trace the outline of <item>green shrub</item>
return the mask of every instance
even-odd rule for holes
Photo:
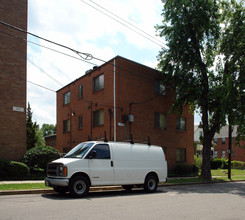
[[[12,179],[26,179],[29,174],[29,168],[24,164],[20,162],[17,162],[4,159],[0,159],[0,179],[5,179],[3,180]]]
[[[211,169],[215,169],[222,168],[223,164],[223,163],[222,159],[216,158],[214,159],[212,159],[211,162]]]
[[[228,160],[224,158],[221,158],[222,162],[222,168],[224,169],[228,169]]]
[[[239,161],[232,161],[231,163],[231,167],[234,168],[244,169],[245,167],[245,162]]]
[[[194,156],[194,165],[196,166],[200,169],[201,169],[202,163],[202,158],[199,157],[199,158],[196,156]]]
[[[23,162],[32,170],[34,170],[34,168],[40,168],[46,170],[47,164],[52,161],[56,159],[60,158],[60,154],[59,154],[58,150],[52,147],[44,146],[40,146],[42,147],[35,147],[31,149],[26,152],[23,158]]]
[[[199,170],[199,169],[196,165],[186,164],[179,164],[177,165],[176,165],[174,169],[174,173],[177,175],[182,176],[197,175]]]

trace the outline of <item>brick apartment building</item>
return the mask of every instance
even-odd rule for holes
[[[228,126],[223,126],[218,134],[216,132],[213,141],[213,145],[212,154],[213,158],[228,158],[228,140],[229,142],[228,133]],[[235,139],[237,136],[237,126],[234,126],[234,128],[232,134],[232,145],[231,156],[231,160],[244,161],[245,161],[245,150],[244,145],[245,147],[245,142],[243,141],[240,142],[241,147],[240,147],[235,143]],[[194,139],[196,143],[200,142],[200,136],[203,136],[202,129],[201,129],[196,126],[195,125]],[[197,151],[197,154],[201,156],[202,154],[202,145],[199,144],[199,147]]]
[[[79,143],[89,139],[93,140],[97,140],[104,137],[106,131],[107,140],[118,141],[128,141],[132,134],[134,142],[147,143],[149,135],[151,144],[162,146],[166,153],[169,168],[172,169],[176,163],[193,163],[193,144],[194,118],[192,114],[188,112],[188,108],[184,109],[183,113],[180,118],[175,114],[168,114],[176,93],[171,91],[163,86],[160,81],[160,73],[156,70],[121,57],[117,56],[104,64],[87,71],[85,75],[74,81],[57,91],[57,132],[56,147],[61,152],[66,152]]]
[[[22,38],[27,39],[27,34],[19,32],[0,23],[0,87],[1,91],[0,102],[0,158],[20,161],[26,151],[26,128],[25,130],[26,122],[26,68],[27,42]],[[6,23],[22,29],[27,30],[27,0],[1,0],[0,7],[0,20]]]

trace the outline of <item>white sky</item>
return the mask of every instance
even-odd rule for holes
[[[157,64],[157,56],[164,42],[161,38],[157,37],[154,27],[157,24],[161,24],[162,18],[161,14],[162,8],[162,0],[70,0],[30,0],[28,3],[28,31],[32,33],[69,47],[81,52],[89,53],[94,57],[107,61],[115,56],[119,55],[148,66],[155,68]],[[28,47],[27,74],[28,81],[32,82],[55,91],[66,85],[84,74],[86,70],[90,69],[94,66],[84,62],[49,50],[29,42]],[[44,123],[52,124],[56,124],[56,93],[29,83],[27,85],[27,99],[31,106],[33,113],[33,118],[40,126]],[[68,50],[51,44],[29,35],[27,40],[48,47],[79,58],[78,55]],[[141,33],[145,38],[126,27],[128,26],[138,32],[141,32],[135,26],[149,34]],[[99,9],[125,25],[123,25],[112,19],[92,7]],[[94,59],[89,61],[97,65],[103,64]],[[108,12],[109,11],[125,20],[121,20]],[[200,121],[199,117],[195,117],[195,121]],[[98,7],[99,4],[103,8]],[[104,7],[108,11],[103,10]]]

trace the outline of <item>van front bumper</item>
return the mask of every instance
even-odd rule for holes
[[[45,186],[53,187],[54,186],[60,186],[65,187],[69,185],[69,179],[54,178],[46,177],[45,180]]]

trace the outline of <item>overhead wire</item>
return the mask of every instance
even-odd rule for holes
[[[159,42],[161,47],[163,46],[163,42],[158,39],[154,36],[153,36],[140,28],[139,28],[135,25],[131,23],[123,18],[112,12],[99,4],[91,0],[88,0],[97,6],[103,9],[104,10],[117,18],[119,18],[121,20],[134,28],[135,28],[141,32],[146,35],[158,42]],[[132,18],[131,20],[135,22]],[[140,34],[143,38],[144,36]],[[83,0],[80,1],[84,2]],[[135,33],[139,34],[138,32]],[[155,41],[154,43],[156,43]]]
[[[56,45],[61,45],[61,47],[69,49],[71,51],[75,52],[76,54],[79,53],[83,53],[71,48],[64,45],[59,44],[53,41],[46,39],[35,34],[33,34],[22,29],[18,28],[14,26],[1,21],[0,20],[0,24],[6,25],[7,26],[11,28],[27,34],[29,34],[36,37],[37,38],[41,39],[45,39],[47,42],[52,43]],[[34,44],[42,47],[53,51],[64,55],[75,59],[80,60],[87,63],[97,66],[98,65],[87,60],[76,57],[54,49],[46,46],[41,45],[37,43],[30,41],[25,38],[18,37],[7,33],[8,35],[22,39],[32,44]],[[107,63],[109,62],[104,60],[103,59],[92,56],[90,56],[94,59],[101,62],[106,63],[114,67],[114,66],[118,68],[119,69],[126,71],[129,73],[132,73],[141,77],[145,78],[149,80],[153,80],[152,79],[151,77],[142,76],[142,74],[137,73],[128,69],[124,67],[119,66],[112,63]],[[4,33],[5,32],[1,31],[0,32]]]
[[[1,33],[7,34],[13,37],[15,37],[24,40],[28,42],[45,48],[64,55],[86,62],[93,65],[97,65],[86,60],[87,57],[89,57],[89,59],[95,59],[105,63],[107,63],[107,61],[105,61],[99,58],[93,57],[92,55],[88,55],[88,53],[83,53],[66,46],[57,43],[39,36],[35,34],[31,33],[19,28],[1,21],[0,20],[0,24],[2,24],[9,27],[21,32],[23,32],[30,35],[35,37],[46,41],[50,43],[52,43],[56,45],[70,50],[74,52],[79,55],[80,54],[86,54],[86,58],[81,57],[83,58],[81,59],[56,50],[30,41],[25,38],[20,37],[16,36],[10,34],[0,30]],[[147,78],[149,80],[156,80],[151,78],[153,77],[146,77],[136,73],[135,72],[119,66],[114,64],[108,63],[110,65],[115,66],[120,69],[124,70],[130,73],[132,73],[141,77]],[[54,91],[48,88],[47,88],[48,90],[52,91]],[[40,87],[45,88],[44,86],[40,86]],[[29,83],[36,84],[32,82],[31,82]],[[37,83],[36,85],[38,85]],[[136,102],[135,104],[137,104]]]
[[[145,38],[155,44],[161,47],[162,49],[163,47],[163,45],[158,43],[154,41],[148,37],[144,35],[143,35],[139,32],[132,28],[126,24],[120,21],[112,16],[108,14],[107,14],[101,10],[95,7],[87,2],[83,0],[80,0],[80,1],[89,6],[93,8],[101,13],[117,22],[122,25],[134,32]],[[115,16],[121,19],[121,20],[125,20],[123,19],[118,16]],[[102,8],[104,7],[100,6],[98,6]],[[112,14],[115,14],[113,13],[109,12]],[[108,11],[107,9],[104,10]],[[132,26],[134,25],[129,24]],[[127,23],[129,23],[128,21]]]

